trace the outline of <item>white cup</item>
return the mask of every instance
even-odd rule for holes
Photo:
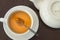
[[[30,16],[32,21],[31,28],[32,29],[36,32],[37,32],[38,28],[39,22],[38,18],[35,12],[30,8],[26,6],[16,6],[12,8],[8,10],[9,11],[5,14],[4,18],[0,18],[0,22],[3,22],[3,26],[4,30],[8,37],[9,37],[14,40],[27,40],[33,37],[35,34],[33,34],[29,29],[26,33],[22,34],[17,34],[12,31],[11,30],[8,25],[8,19],[11,14],[16,11],[21,11],[19,10],[27,12],[29,16]]]

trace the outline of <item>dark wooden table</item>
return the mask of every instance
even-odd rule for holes
[[[60,29],[54,29],[49,27],[43,23],[39,15],[39,12],[36,8],[33,3],[28,0],[0,0],[0,17],[3,17],[4,19],[4,16],[8,10],[14,6],[20,5],[24,5],[29,7],[33,9],[36,13],[37,14],[39,19],[39,25],[40,23],[39,28],[39,29],[37,33],[38,35],[39,36],[35,36],[29,40],[60,40]],[[9,38],[5,33],[3,27],[3,23],[0,22],[0,40],[13,40]]]

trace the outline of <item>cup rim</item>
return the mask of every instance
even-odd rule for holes
[[[25,12],[30,16],[31,20],[31,27],[29,28],[32,28],[33,23],[33,19],[31,15],[28,11],[20,10],[15,10],[17,11],[21,11]],[[14,12],[16,11],[12,11],[12,13],[8,14],[7,12],[8,16],[8,17],[6,21],[8,26],[8,27],[11,31],[12,32],[15,34],[19,34],[14,32],[9,28],[8,21],[8,20],[10,16],[13,12]],[[20,34],[22,35],[27,34],[25,33],[29,32],[29,29],[27,32]],[[5,15],[5,17],[6,17],[6,16]]]
[[[9,17],[13,12],[18,11],[23,11],[27,13],[30,17],[32,22],[31,23],[31,27],[29,28],[32,28],[33,23],[33,19],[31,15],[28,11],[24,10],[22,10],[16,9],[18,10],[14,9],[20,6],[14,6],[16,7],[12,7],[11,9],[9,9],[4,18],[7,20],[5,20],[7,23],[7,25],[10,31],[13,33],[18,35],[19,34],[14,32],[9,28],[8,21]],[[22,35],[27,34],[25,33],[29,32],[29,29],[27,32],[20,34]],[[10,10],[12,9],[12,11]],[[10,12],[11,12],[11,13],[10,14]]]

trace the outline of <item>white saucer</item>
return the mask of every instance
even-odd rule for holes
[[[33,34],[30,30],[28,31],[24,34],[17,34],[11,31],[11,30],[8,25],[7,20],[8,22],[8,18],[12,11],[21,10],[26,11],[24,12],[28,12],[31,17],[33,21],[33,23],[31,29],[35,31],[36,32],[37,32],[39,25],[39,21],[37,16],[35,12],[30,8],[26,6],[16,6],[12,8],[6,13],[6,15],[4,17],[3,27],[5,32],[6,32],[7,36],[14,40],[27,40],[33,37],[35,34]],[[26,19],[26,21],[27,21],[27,20]]]
[[[44,23],[48,25],[49,27],[56,28],[60,28],[60,0],[45,0],[44,2],[40,4],[40,10],[39,8],[40,12],[40,16]]]

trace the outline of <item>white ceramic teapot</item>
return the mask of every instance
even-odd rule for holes
[[[60,0],[29,0],[33,2],[36,7],[39,11],[40,12],[40,16],[44,23],[48,25],[49,27],[56,28],[60,28]]]

